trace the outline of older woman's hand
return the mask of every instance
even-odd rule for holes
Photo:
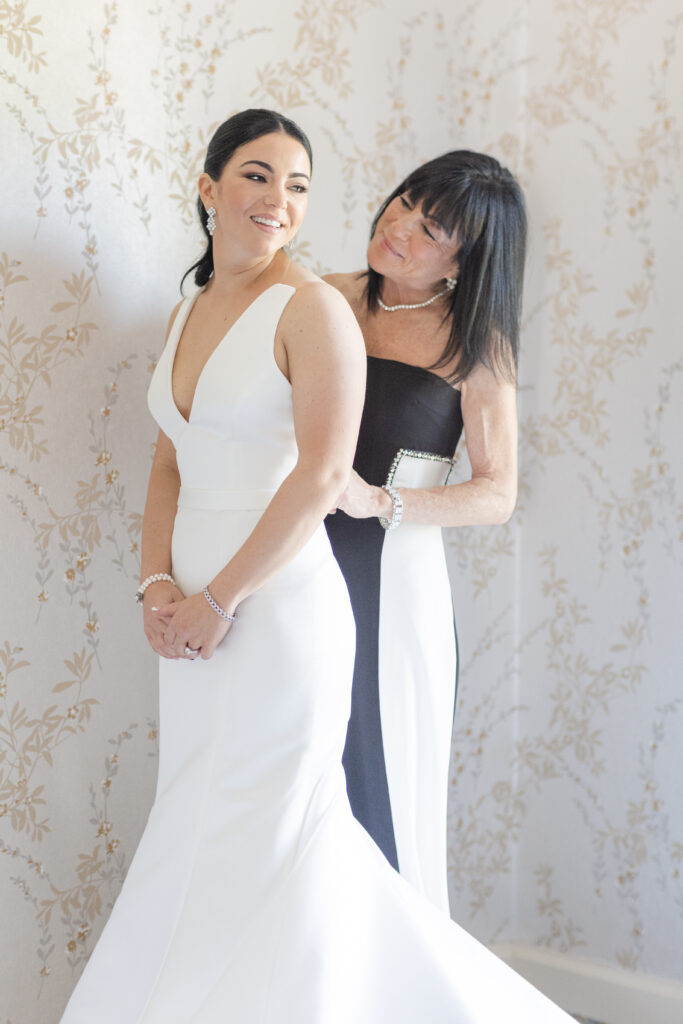
[[[392,501],[388,494],[380,487],[369,484],[353,469],[345,489],[338,499],[336,509],[340,509],[352,518],[368,518],[378,516],[386,516],[391,517],[393,509]]]

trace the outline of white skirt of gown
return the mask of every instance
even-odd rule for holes
[[[241,606],[238,621],[210,661],[161,661],[160,688],[161,745],[157,799],[119,899],[63,1018],[64,1024],[307,1024],[494,1024],[547,1024],[569,1019],[476,941],[428,903],[392,869],[352,815],[346,797],[341,758],[348,715],[353,654],[353,623],[345,585],[322,526],[293,563]],[[254,513],[180,509],[174,535],[174,573],[188,594],[229,558],[230,538],[241,542],[254,523]]]

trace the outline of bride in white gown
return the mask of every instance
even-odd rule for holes
[[[147,637],[160,657],[161,746],[157,795],[142,840],[111,916],[62,1018],[64,1024],[501,1024],[561,1024],[570,1018],[426,901],[392,869],[350,812],[341,762],[349,713],[354,649],[353,618],[345,585],[322,524],[350,473],[363,400],[365,350],[355,319],[342,295],[287,259],[283,247],[303,221],[311,167],[308,140],[294,124],[271,111],[244,111],[223,124],[212,139],[200,183],[199,210],[209,240],[206,256],[193,268],[200,290],[174,310],[167,342],[150,385],[149,404],[160,430],[144,518],[142,603]]]

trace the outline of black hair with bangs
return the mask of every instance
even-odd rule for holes
[[[279,113],[265,108],[250,108],[237,113],[226,120],[215,131],[209,143],[203,169],[214,181],[218,181],[225,166],[240,146],[272,133],[285,133],[301,144],[308,156],[311,167],[313,163],[311,145],[307,136],[295,122]],[[208,282],[214,270],[212,239],[207,226],[208,216],[200,196],[197,197],[197,208],[201,225],[207,240],[206,252],[185,273],[181,281],[181,290],[186,277],[194,271],[194,281],[197,286],[202,287]]]
[[[454,363],[456,368],[447,378],[454,384],[465,380],[479,362],[513,382],[517,366],[527,223],[523,193],[514,176],[493,157],[466,150],[455,150],[427,162],[409,175],[382,204],[371,226],[371,238],[384,211],[397,196],[405,195],[413,205],[421,205],[423,214],[436,219],[449,235],[457,230],[458,249],[454,257],[457,285],[447,300],[449,307],[443,322],[450,322],[450,335],[441,356],[430,368],[435,369]],[[365,292],[368,312],[376,312],[383,276],[368,268]]]

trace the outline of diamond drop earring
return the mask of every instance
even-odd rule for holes
[[[213,236],[216,226],[215,216],[217,211],[213,205],[206,210],[207,216],[207,225],[206,223],[207,230],[210,236]]]
[[[457,282],[457,278],[453,278],[447,277],[446,280],[446,285],[448,290],[452,291],[456,286]]]

